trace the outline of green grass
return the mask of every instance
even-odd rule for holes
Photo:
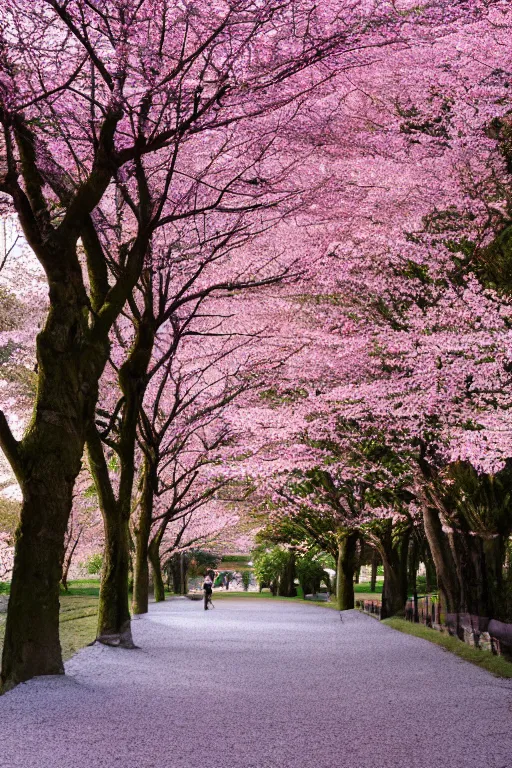
[[[61,623],[60,628],[60,636],[63,658],[65,662],[72,657],[77,651],[93,642],[96,638],[97,622],[97,614],[81,618],[77,618],[67,623]]]
[[[361,599],[364,600],[382,600],[382,595],[383,581],[377,580],[374,592],[370,591],[370,582],[359,583],[354,585],[355,600]]]
[[[420,624],[415,624],[399,618],[391,618],[383,621],[382,623],[398,631],[424,639],[439,646],[463,659],[484,669],[498,677],[505,678],[512,678],[512,663],[487,651],[483,651],[468,645],[456,638]]]
[[[60,636],[63,658],[65,662],[74,655],[78,650],[94,641],[96,636],[99,586],[99,582],[91,580],[70,582],[68,592],[60,595]],[[0,615],[0,655],[2,649],[5,630],[6,613]]]
[[[381,595],[383,587],[383,580],[377,580],[375,587],[375,591],[371,592],[371,586],[370,582],[366,582],[354,584],[354,591],[356,595],[360,595],[364,596],[364,599],[372,599],[367,597],[367,595]]]
[[[68,588],[67,592],[62,591],[62,596],[90,596],[99,597],[100,580],[96,579],[90,579],[88,580],[78,580],[69,582]]]

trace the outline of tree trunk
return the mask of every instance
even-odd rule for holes
[[[105,546],[100,589],[97,640],[107,645],[118,646],[129,648],[135,647],[132,639],[129,606],[129,598],[128,585],[130,562],[129,551],[129,523],[127,519],[116,518],[111,514],[105,521]]]
[[[114,494],[100,438],[95,427],[91,425],[87,437],[87,444],[90,468],[94,479],[103,518],[105,537],[104,554],[100,587],[97,640],[105,644],[130,648],[134,647],[131,632],[130,615],[128,606],[129,600],[130,546],[129,519],[129,505],[120,503]]]
[[[144,457],[142,488],[140,504],[140,513],[135,532],[136,548],[134,571],[134,580],[132,609],[134,614],[143,614],[148,612],[149,604],[149,568],[148,559],[153,510],[153,496],[154,488],[153,475],[148,457]]]
[[[105,527],[106,553],[100,589],[100,599],[98,641],[115,646],[133,647],[128,606],[129,595],[128,590],[130,562],[130,546],[129,526],[135,470],[135,449],[138,419],[147,381],[146,375],[154,343],[153,300],[149,288],[145,295],[145,311],[137,326],[136,338],[127,358],[119,370],[118,377],[124,400],[118,438],[116,442],[116,452],[120,461],[119,491],[116,498],[110,479],[101,439],[94,424],[88,432],[87,441],[92,472],[97,490]],[[134,570],[134,585],[139,576],[139,590],[148,589],[147,542],[146,538],[146,558],[137,575],[137,565]],[[144,582],[144,566],[146,578]]]
[[[354,608],[354,574],[356,567],[356,547],[359,536],[359,533],[348,533],[340,539],[338,547],[337,576],[337,602],[339,611],[346,610]]]
[[[410,535],[410,529],[405,530],[398,540],[393,535],[391,522],[380,538],[380,548],[384,569],[384,581],[382,597],[381,619],[399,615],[403,615],[407,598],[407,564]]]
[[[485,617],[491,617],[496,606],[495,601],[496,593],[493,584],[494,578],[493,573],[494,567],[486,556],[486,542],[481,537],[462,530],[453,530],[447,535],[456,564],[456,572],[459,580],[460,590],[460,612]]]
[[[175,594],[186,595],[188,591],[188,581],[187,576],[188,564],[186,561],[186,556],[182,553],[177,553],[170,558],[170,564],[173,580],[173,590]]]
[[[38,675],[64,674],[59,637],[59,597],[64,541],[68,515],[71,508],[71,483],[68,483],[69,497],[59,497],[52,495],[62,482],[56,473],[48,476],[48,492],[33,493],[31,500],[24,502],[17,534],[15,562],[12,577],[3,652],[2,681],[5,691],[19,683]]]
[[[83,531],[83,527],[81,527],[71,547],[69,547],[69,541],[67,550],[65,554],[64,561],[63,570],[61,579],[61,583],[64,589],[68,592],[68,578],[70,569],[72,562],[73,557],[80,540]]]
[[[403,614],[406,600],[404,598],[401,580],[400,568],[397,558],[389,554],[383,554],[384,576],[384,581],[382,597],[381,619]]]
[[[81,465],[87,423],[93,417],[97,394],[97,382],[107,356],[106,346],[99,345],[92,350],[83,345],[87,331],[83,289],[80,277],[71,269],[56,280],[50,279],[50,311],[44,328],[37,338],[38,388],[32,421],[21,442],[17,442],[11,434],[4,416],[0,413],[0,443],[16,475],[22,489],[23,501],[16,539],[14,563],[2,659],[2,683],[5,690],[34,676],[63,673],[59,633],[59,586],[61,582],[65,535],[72,505],[72,490]],[[63,253],[62,264],[67,264]]]
[[[489,616],[506,621],[506,597],[504,591],[503,577],[506,558],[506,546],[507,536],[500,535],[492,539],[484,540],[483,545],[488,587]]]
[[[417,593],[417,576],[419,556],[419,548],[417,539],[414,535],[409,542],[408,565],[408,592],[412,594]]]
[[[457,568],[447,536],[443,531],[438,511],[424,504],[423,511],[423,519],[425,532],[436,571],[438,585],[448,614],[455,614],[459,612],[461,601],[460,586],[457,574]]]
[[[427,594],[437,589],[437,576],[434,562],[429,548],[428,541],[424,548],[424,558],[426,581],[426,590]]]
[[[374,550],[372,554],[371,567],[370,591],[375,594],[376,586],[377,575],[378,561],[378,553]]]
[[[290,551],[288,560],[279,580],[279,584],[278,595],[286,597],[293,597],[296,595],[296,591],[294,583],[295,577],[295,552]]]
[[[182,593],[184,595],[188,595],[188,560],[182,551],[180,559],[180,573]]]
[[[148,554],[151,565],[152,573],[155,603],[165,601],[165,589],[162,571],[160,555],[159,553],[160,541],[157,533],[150,542],[148,550]]]

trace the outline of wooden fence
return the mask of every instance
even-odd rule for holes
[[[405,606],[404,617],[409,621],[423,624],[432,628],[454,635],[468,644],[512,659],[512,624],[468,614],[446,614],[439,595],[431,594],[408,598]],[[357,599],[355,603],[356,607],[363,612],[380,620],[382,611],[382,602],[376,599],[371,600]]]

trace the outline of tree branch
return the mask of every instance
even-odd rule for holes
[[[11,466],[15,474],[18,481],[21,485],[25,476],[25,470],[20,450],[20,444],[15,438],[9,426],[6,418],[4,412],[0,410],[0,446]]]

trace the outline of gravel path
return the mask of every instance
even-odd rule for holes
[[[204,612],[200,603],[179,599],[151,607],[150,615],[134,623],[134,634],[141,650],[126,651],[94,646],[83,650],[67,664],[67,678],[41,678],[22,685],[0,699],[0,766],[7,768],[283,768],[512,768],[512,686],[426,642],[394,631],[356,612],[346,613],[341,623],[337,612],[313,606],[256,600],[218,601],[214,611]]]

